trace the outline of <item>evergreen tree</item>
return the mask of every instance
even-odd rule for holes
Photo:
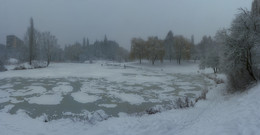
[[[171,61],[174,57],[174,36],[172,31],[169,31],[164,41],[165,54],[165,58],[170,60]]]

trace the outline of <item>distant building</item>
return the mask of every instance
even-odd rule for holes
[[[254,0],[252,4],[251,10],[254,16],[255,15],[257,16],[260,15],[260,0]]]
[[[24,44],[23,41],[14,35],[8,35],[6,38],[6,47],[9,48],[19,48],[20,47]]]
[[[5,48],[5,45],[0,43],[0,49]]]
[[[6,46],[4,44],[0,44],[0,61],[4,62],[2,61],[6,60]]]

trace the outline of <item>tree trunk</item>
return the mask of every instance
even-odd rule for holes
[[[213,69],[215,75],[218,71],[218,70],[215,66]]]
[[[34,40],[34,31],[33,20],[31,17],[30,23],[29,38],[29,64],[32,65],[33,55],[33,46],[34,42],[33,44]]]
[[[142,57],[143,56],[139,55],[139,64],[143,63],[140,61],[142,61]]]
[[[51,56],[48,56],[47,63],[47,68],[49,66],[50,62]]]
[[[246,66],[248,68],[246,68],[249,74],[252,78],[255,82],[257,80],[253,72],[252,65],[252,61],[251,54],[250,50],[247,51],[247,55]]]

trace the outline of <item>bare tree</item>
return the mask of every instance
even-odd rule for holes
[[[163,61],[163,60],[165,53],[164,46],[162,41],[157,38],[159,37],[149,37],[147,43],[146,41],[148,51],[148,55],[147,55],[149,60],[151,60],[153,65],[154,65],[155,62],[158,58],[162,63]]]
[[[187,39],[182,36],[175,36],[174,39],[174,44],[176,59],[178,64],[181,64],[181,60],[184,59],[188,59],[186,60],[190,59],[190,56],[191,44]]]
[[[30,26],[29,30],[30,28],[29,37],[29,64],[32,65],[33,55],[34,41],[34,29],[33,18],[31,18],[30,21]]]
[[[133,59],[138,58],[139,60],[140,65],[142,63],[142,59],[145,57],[147,52],[146,51],[146,45],[144,40],[140,38],[133,38],[131,41],[131,48],[130,57]]]
[[[49,66],[51,59],[51,58],[53,54],[53,50],[56,45],[57,47],[57,41],[56,37],[49,32],[43,32],[42,35],[43,45],[44,51],[46,56],[45,56],[47,60],[47,66]]]

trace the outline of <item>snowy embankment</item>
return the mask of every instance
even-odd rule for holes
[[[4,109],[0,110],[0,134],[6,135],[10,134],[21,135],[33,135],[37,134],[56,135],[64,134],[69,135],[75,134],[108,135],[141,135],[145,134],[154,135],[171,135],[175,134],[180,135],[188,135],[192,134],[207,135],[235,135],[239,134],[244,135],[256,135],[260,134],[260,100],[258,100],[260,95],[260,85],[258,85],[244,93],[231,95],[225,94],[225,84],[221,84],[210,90],[207,96],[207,100],[198,102],[194,108],[174,110],[167,111],[153,115],[135,116],[130,116],[122,113],[118,118],[114,117],[104,121],[95,123],[94,125],[78,121],[73,121],[69,119],[63,119],[55,120],[45,123],[43,122],[44,118],[42,117],[33,119],[23,112],[18,112],[14,115],[7,113],[12,107],[12,105],[6,106]],[[109,73],[102,72],[102,74],[87,72],[82,73],[76,72],[81,70],[84,71],[84,66],[79,66],[77,71],[72,70],[68,71],[58,66],[65,66],[65,64],[58,64],[46,69],[41,69],[41,71],[45,70],[49,72],[42,73],[37,70],[39,69],[32,70],[35,74],[26,75],[26,72],[16,71],[6,72],[0,75],[7,77],[17,77],[25,75],[31,77],[64,77],[72,75],[75,76],[101,76],[116,80],[119,80],[125,77],[118,78],[114,78],[113,74],[119,74],[115,72]],[[163,70],[160,66],[152,68],[144,66],[133,65],[140,68],[146,68],[157,72],[189,72],[185,69],[195,69],[191,72],[197,72],[197,67],[193,65],[180,66],[182,69],[173,69],[176,67],[164,67]],[[101,67],[89,65],[88,69],[101,70]],[[73,68],[75,65],[66,64],[66,66]],[[51,68],[58,68],[61,70],[54,70]],[[128,71],[131,72],[135,72],[135,69]],[[117,70],[117,72],[124,72],[120,70]]]

